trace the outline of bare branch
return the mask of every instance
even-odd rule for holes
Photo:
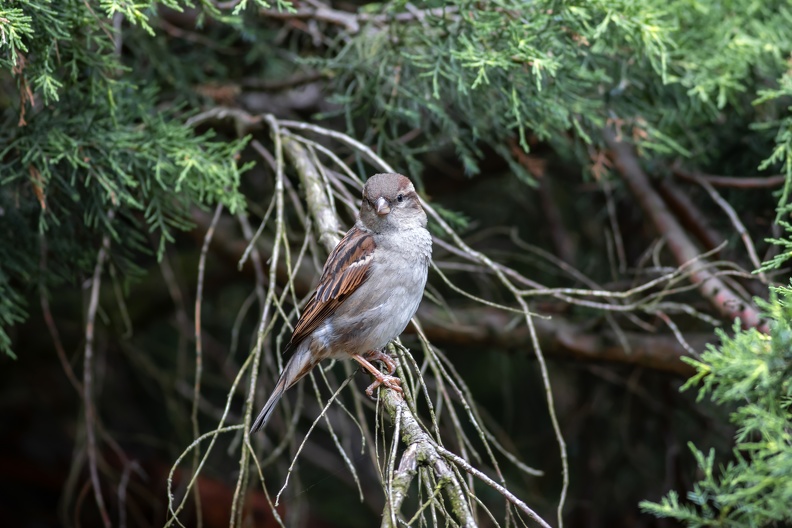
[[[747,230],[734,209],[717,191],[712,184],[702,177],[696,176],[695,181],[701,185],[710,195],[712,199],[716,202],[727,215],[735,229],[741,238],[750,258],[752,264],[755,270],[759,270],[762,266],[756,251],[755,247]],[[764,284],[769,283],[765,273],[760,271],[757,275]]]
[[[616,166],[645,211],[652,219],[656,227],[666,238],[669,248],[680,264],[690,262],[690,280],[697,285],[700,292],[718,311],[724,317],[730,319],[739,318],[745,328],[756,328],[765,333],[769,332],[769,327],[749,301],[742,299],[720,279],[716,277],[706,266],[704,262],[695,259],[699,252],[693,243],[687,236],[675,217],[668,210],[665,204],[650,185],[649,179],[641,167],[630,145],[618,139],[611,127],[604,130],[604,138],[614,155]]]
[[[98,471],[98,456],[95,430],[97,419],[93,399],[93,360],[95,329],[95,320],[98,308],[102,273],[104,264],[110,245],[110,235],[106,234],[102,240],[102,244],[98,252],[91,285],[89,304],[86,315],[84,360],[82,385],[83,389],[83,403],[85,410],[85,424],[87,443],[87,452],[91,486],[94,492],[94,497],[105,528],[109,528],[111,523],[102,494]],[[108,214],[108,221],[112,221],[115,215],[115,210],[111,209]]]
[[[327,193],[325,192],[321,176],[305,150],[298,142],[288,137],[283,137],[283,147],[287,156],[293,164],[301,179],[306,195],[306,200],[314,218],[319,242],[326,248],[334,248],[340,239],[340,227],[337,217],[329,205]]]
[[[396,512],[400,511],[401,505],[407,495],[408,490],[413,479],[416,475],[418,471],[417,454],[417,446],[411,445],[403,452],[399,467],[393,473],[391,477],[390,490],[390,496],[386,504],[382,522],[382,528],[396,528],[398,525],[396,518]]]
[[[764,189],[780,187],[786,182],[786,175],[758,176],[750,176],[746,177],[711,175],[705,174],[698,172],[685,170],[677,164],[672,167],[673,174],[680,178],[691,181],[704,181],[715,187],[724,187],[744,189]]]
[[[692,368],[680,359],[687,354],[685,348],[671,335],[651,335],[635,332],[622,332],[629,349],[625,349],[613,329],[586,329],[555,315],[552,319],[537,319],[535,324],[537,337],[545,353],[552,357],[589,361],[599,361],[638,366],[686,377],[693,373]],[[483,307],[456,308],[453,313],[454,321],[442,309],[425,304],[418,310],[422,328],[429,340],[439,346],[452,347],[490,347],[508,350],[522,350],[531,344],[528,328],[513,325],[514,315]],[[712,338],[712,333],[687,334],[687,341],[694,350],[701,351]],[[409,327],[406,332],[411,332],[413,328]],[[503,328],[511,328],[507,333]]]
[[[417,421],[401,395],[392,390],[379,390],[380,398],[393,421],[400,420],[402,440],[408,447],[414,449],[417,463],[431,468],[440,479],[440,484],[444,489],[449,499],[453,511],[462,526],[466,528],[472,528],[477,526],[473,518],[468,501],[465,499],[461,484],[440,455],[440,448],[423,429]]]
[[[193,436],[198,437],[200,433],[198,421],[198,410],[201,393],[201,381],[203,369],[203,356],[201,324],[201,317],[206,259],[213,235],[223,209],[222,204],[217,204],[210,226],[205,235],[200,255],[198,268],[197,289],[194,311],[195,349],[195,364],[191,420]],[[202,524],[201,518],[200,497],[199,491],[196,486],[193,491],[199,525]],[[200,452],[196,450],[193,457],[193,472],[197,471]]]
[[[452,453],[441,446],[436,446],[438,452],[467,472],[473,475],[497,491],[513,504],[525,513],[538,524],[545,528],[551,528],[545,521],[521,500],[515,496],[507,489],[494,481],[463,459]]]
[[[47,261],[47,253],[48,251],[45,234],[43,232],[40,236],[40,263],[41,277],[39,287],[39,291],[40,303],[45,322],[53,342],[57,356],[62,368],[70,383],[79,394],[83,395],[83,387],[69,362],[50,308],[48,293],[44,281],[44,277],[46,277]]]
[[[682,189],[673,181],[669,179],[663,179],[658,184],[658,190],[669,207],[683,225],[696,237],[707,251],[724,244],[724,236],[713,228],[701,209],[691,198],[690,194]]]

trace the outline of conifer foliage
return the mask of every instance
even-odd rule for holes
[[[792,523],[792,481],[789,477],[792,472],[792,345],[792,290],[783,287],[773,302],[764,304],[767,315],[772,321],[770,336],[761,334],[754,329],[744,330],[735,325],[733,336],[718,330],[721,343],[718,347],[710,346],[699,360],[687,359],[698,371],[682,389],[700,385],[698,399],[709,397],[713,402],[731,409],[731,421],[737,428],[733,458],[716,464],[716,453],[711,448],[706,454],[690,442],[702,478],[687,495],[687,501],[681,501],[678,493],[672,490],[660,503],[643,502],[641,507],[655,515],[677,519],[689,527],[770,526],[774,523]]]
[[[154,237],[153,249],[161,251],[175,231],[191,226],[188,215],[190,205],[222,203],[235,212],[243,206],[238,189],[241,167],[234,158],[245,143],[240,141],[213,142],[211,134],[197,135],[182,123],[177,101],[167,101],[159,85],[122,61],[123,35],[113,27],[113,20],[127,20],[153,32],[147,20],[156,12],[154,3],[68,1],[6,1],[0,9],[0,66],[5,97],[0,134],[0,203],[3,242],[0,246],[0,351],[12,354],[7,328],[25,318],[26,306],[23,299],[37,288],[83,277],[93,269],[95,254],[104,236],[111,237],[111,262],[126,274],[134,270],[133,258],[152,246],[148,237]],[[164,2],[176,8],[179,2]]]

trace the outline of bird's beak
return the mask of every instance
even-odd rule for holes
[[[376,214],[380,216],[384,216],[390,213],[391,211],[390,205],[388,201],[383,197],[379,197],[375,203],[375,208]]]

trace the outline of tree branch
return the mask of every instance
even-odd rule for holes
[[[707,180],[701,177],[696,177],[695,181],[701,185],[728,216],[735,230],[741,238],[751,261],[751,263],[757,270],[761,268],[761,263],[752,240],[747,230],[734,209],[728,201],[720,195],[712,184]],[[764,273],[760,271],[758,275],[760,279],[764,284],[768,284],[768,279]]]
[[[437,475],[440,485],[447,494],[453,511],[462,526],[466,528],[474,528],[478,526],[474,519],[464,492],[463,488],[456,475],[446,463],[436,445],[414,417],[402,395],[390,389],[380,391],[380,398],[386,410],[394,423],[398,422],[403,441],[414,455],[417,464],[427,466]],[[383,526],[390,526],[391,511],[395,513],[397,509],[395,499],[392,506],[386,506],[387,516],[383,516]],[[406,494],[406,486],[399,491]],[[403,476],[401,484],[406,480]]]
[[[401,505],[407,495],[408,490],[413,479],[417,473],[418,464],[417,457],[417,447],[411,444],[403,453],[399,466],[393,473],[390,488],[391,490],[389,500],[386,501],[385,509],[383,513],[382,528],[395,528],[399,525],[396,519],[396,514],[400,511]]]
[[[98,252],[91,285],[88,309],[86,315],[84,360],[83,371],[83,402],[85,410],[85,426],[87,442],[87,453],[91,485],[96,503],[103,523],[106,528],[112,526],[102,493],[98,470],[98,457],[96,435],[96,410],[93,400],[93,358],[95,330],[95,320],[99,305],[99,297],[103,267],[110,247],[110,233],[103,236],[102,244]],[[111,209],[108,215],[108,222],[113,220],[115,213],[115,209]]]
[[[685,180],[692,181],[703,180],[715,187],[724,187],[744,189],[765,189],[781,187],[784,184],[786,177],[781,175],[746,177],[711,175],[706,174],[695,171],[689,171],[682,168],[678,165],[671,167],[674,175]]]
[[[674,336],[669,334],[648,335],[644,333],[622,331],[622,337],[628,348],[612,329],[599,328],[589,331],[559,316],[554,316],[550,319],[536,318],[535,325],[538,338],[543,350],[549,357],[591,361],[610,362],[647,368],[686,377],[693,374],[694,370],[680,359],[688,353]],[[443,309],[424,303],[418,311],[423,331],[431,342],[448,347],[462,347],[522,350],[531,345],[528,328],[512,325],[514,315],[499,310],[483,307],[453,308],[453,322]],[[701,351],[713,336],[709,333],[686,333],[686,340],[696,351]],[[406,332],[414,332],[413,327],[409,326]],[[507,333],[503,328],[511,328]]]
[[[488,477],[483,473],[458,456],[439,445],[437,449],[442,455],[461,467],[462,469],[480,479],[480,480],[496,490],[510,502],[516,506],[543,527],[550,528],[550,526],[530,508],[522,501],[511,493],[511,492]]]
[[[285,135],[282,140],[285,153],[294,166],[299,175],[306,194],[306,200],[315,219],[318,241],[330,252],[340,240],[339,234],[341,230],[337,217],[329,203],[321,176],[302,145],[298,142]]]
[[[658,183],[658,191],[674,214],[680,221],[699,241],[707,252],[724,243],[724,236],[712,227],[708,219],[703,213],[700,208],[691,198],[690,194],[682,189],[673,180],[666,178]]]
[[[706,261],[697,258],[700,252],[688,237],[679,223],[652,187],[648,177],[641,167],[632,147],[618,138],[611,127],[604,129],[604,138],[613,155],[616,166],[644,210],[649,215],[659,232],[666,238],[669,248],[680,265],[687,264],[690,272],[690,279],[698,288],[701,293],[716,309],[723,317],[731,320],[739,318],[744,328],[756,328],[765,333],[769,333],[769,328],[756,309],[747,301],[741,298],[708,268]]]

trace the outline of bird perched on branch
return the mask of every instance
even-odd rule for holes
[[[316,290],[308,302],[295,327],[286,351],[295,351],[281,374],[273,392],[253,424],[250,432],[256,432],[266,424],[282,394],[308,373],[321,360],[332,358],[352,358],[373,375],[375,381],[365,390],[370,397],[375,388],[382,385],[401,392],[400,380],[393,376],[396,362],[382,350],[388,343],[400,335],[418,308],[426,282],[432,247],[431,237],[426,228],[427,218],[413,185],[407,177],[399,174],[378,174],[371,177],[364,186],[362,204],[357,220],[328,257]],[[371,360],[381,361],[388,371],[385,375],[371,364]]]

